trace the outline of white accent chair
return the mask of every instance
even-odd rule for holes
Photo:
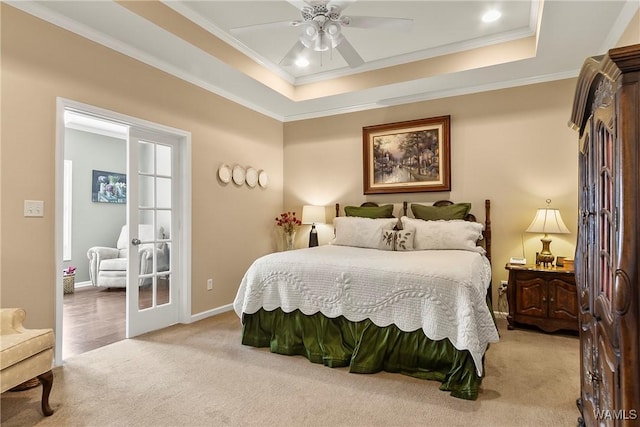
[[[127,225],[123,225],[115,248],[97,246],[89,249],[87,253],[89,260],[89,275],[93,286],[108,287],[126,287],[126,281],[128,261],[129,235]],[[151,273],[153,268],[153,257],[155,244],[151,243],[138,245],[139,255],[139,275]],[[161,243],[155,250],[157,257],[157,271],[167,271],[169,267],[169,256],[167,244]],[[155,237],[153,227],[147,224],[139,224],[138,238],[142,241],[152,241]],[[140,278],[139,285],[149,284],[149,279]],[[163,228],[159,229],[159,236],[163,236]]]

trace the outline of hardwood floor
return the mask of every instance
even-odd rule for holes
[[[74,293],[64,295],[63,316],[63,359],[125,339],[126,294],[125,289],[114,288],[110,289],[91,287],[77,288]]]
[[[89,286],[76,289],[74,293],[64,294],[63,313],[63,344],[62,355],[63,359],[79,354],[125,339],[126,333],[126,292],[124,288],[98,288]],[[156,304],[160,305],[169,302],[169,281],[165,278],[159,278],[157,287]],[[151,285],[139,287],[139,308],[147,308],[152,306],[152,296]]]

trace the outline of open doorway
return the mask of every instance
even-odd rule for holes
[[[64,116],[64,156],[63,235],[63,279],[64,283],[63,300],[63,319],[64,324],[62,354],[63,359],[125,339],[126,323],[126,283],[124,277],[112,286],[97,286],[96,279],[88,254],[95,253],[103,248],[117,248],[119,235],[127,219],[126,205],[127,127],[121,124],[66,109]],[[102,249],[103,253],[110,249]]]
[[[56,259],[57,273],[56,338],[56,364],[76,354],[179,322],[190,322],[190,273],[188,269],[190,255],[190,133],[68,100],[59,99],[56,153]]]

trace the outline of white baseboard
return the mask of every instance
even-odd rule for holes
[[[229,304],[223,306],[202,312],[192,315],[190,322],[194,322],[210,317],[227,312],[233,310],[233,304]]]
[[[507,318],[508,313],[506,312],[493,311],[496,318],[505,319]]]
[[[74,287],[75,289],[79,288],[92,286],[92,285],[91,281],[84,281],[82,282],[76,282],[74,283]]]

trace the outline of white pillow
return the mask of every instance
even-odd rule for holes
[[[485,252],[483,248],[477,245],[477,241],[482,239],[482,235],[483,225],[476,222],[461,220],[447,220],[427,221],[403,216],[401,220],[404,228],[411,227],[415,228],[414,246],[415,250],[448,249],[467,250],[481,253]]]
[[[359,217],[338,217],[334,219],[335,237],[331,243],[337,245],[361,247],[378,249],[380,242],[383,229],[392,229],[397,222],[397,218],[385,218],[375,219]]]

